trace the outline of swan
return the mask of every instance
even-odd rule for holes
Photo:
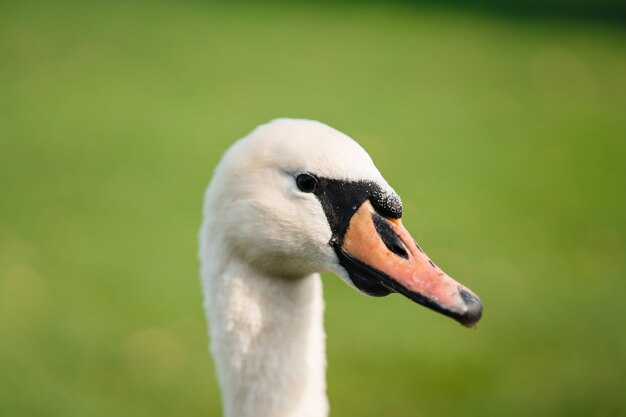
[[[258,127],[229,148],[216,168],[205,194],[200,240],[201,280],[209,326],[211,350],[221,391],[224,417],[326,417],[329,411],[325,378],[326,361],[321,272],[332,272],[359,292],[378,297],[397,292],[415,302],[452,318],[471,328],[482,315],[482,304],[474,293],[448,276],[431,261],[402,225],[402,201],[380,173],[365,150],[348,136],[320,122],[296,119],[277,119]]]

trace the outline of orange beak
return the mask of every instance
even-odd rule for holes
[[[354,284],[364,292],[373,295],[386,295],[392,292],[398,292],[418,303],[453,318],[465,326],[472,327],[480,320],[482,313],[482,305],[478,297],[471,291],[451,278],[432,262],[415,241],[403,225],[400,219],[392,219],[381,217],[367,199],[353,215],[340,245],[336,249],[342,264],[347,269]]]

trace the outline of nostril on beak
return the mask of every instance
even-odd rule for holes
[[[461,298],[464,302],[467,309],[465,313],[460,316],[459,321],[465,326],[469,327],[473,327],[480,319],[482,315],[483,307],[481,302],[479,298],[472,293],[464,289],[460,289],[459,292]]]
[[[408,259],[408,254],[401,239],[396,234],[392,229],[387,221],[381,216],[376,213],[372,213],[372,218],[377,233],[387,248],[396,255],[405,259]]]

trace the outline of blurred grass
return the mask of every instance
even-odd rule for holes
[[[626,274],[626,35],[623,28],[576,20],[518,19],[494,15],[468,14],[434,6],[205,4],[200,2],[131,2],[84,3],[3,2],[0,12],[0,416],[182,416],[219,415],[219,397],[209,356],[197,274],[196,243],[202,192],[225,147],[258,124],[280,115],[321,119],[360,140],[405,201],[405,223],[438,264],[480,294],[486,307],[484,320],[476,331],[468,331],[397,296],[377,300],[360,296],[333,277],[325,277],[329,365],[329,391],[333,416],[614,416],[626,413],[626,335],[624,331]]]

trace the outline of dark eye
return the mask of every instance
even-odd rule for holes
[[[300,174],[296,179],[296,184],[300,190],[307,193],[311,193],[315,191],[318,185],[318,181],[317,178],[309,174]]]

